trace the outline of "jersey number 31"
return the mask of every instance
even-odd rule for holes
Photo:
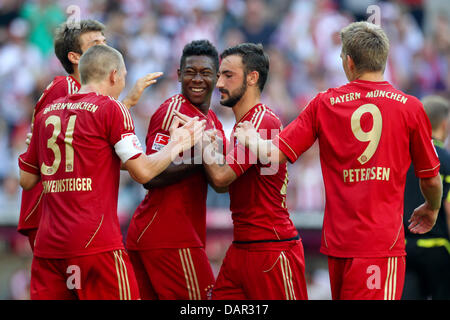
[[[61,161],[61,152],[60,148],[56,142],[59,135],[61,131],[61,120],[59,116],[53,115],[46,119],[45,124],[46,127],[51,124],[54,127],[52,135],[47,142],[47,148],[51,149],[54,154],[54,162],[49,166],[42,162],[41,169],[41,173],[48,176],[56,173],[59,168]],[[66,131],[64,140],[65,146],[65,168],[66,172],[73,172],[74,158],[74,150],[72,145],[74,129],[75,127],[76,115],[72,115],[69,119]]]

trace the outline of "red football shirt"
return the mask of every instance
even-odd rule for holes
[[[256,157],[240,144],[234,136],[234,128],[231,135],[230,141],[235,147],[227,154],[226,161],[236,174],[238,178],[229,186],[230,206],[234,228],[234,241],[243,241],[283,240],[297,236],[298,232],[289,217],[289,213],[286,206],[286,192],[288,181],[287,164],[275,165],[263,164],[256,160]],[[279,119],[266,105],[257,104],[243,116],[238,123],[245,121],[251,121],[263,138],[270,139],[278,134],[283,127]]]
[[[338,88],[331,89],[316,96],[299,116],[273,141],[292,163],[318,139],[320,150],[320,158],[326,193],[326,203],[323,223],[321,253],[337,257],[381,257],[405,255],[405,249],[403,222],[403,196],[407,171],[412,160],[418,177],[432,177],[438,174],[440,164],[431,139],[431,125],[419,99],[396,90],[389,82],[375,82],[356,80]]]
[[[19,165],[21,169],[35,174],[40,174],[45,194],[43,202],[43,211],[37,234],[34,254],[38,257],[47,258],[68,258],[124,248],[117,213],[118,190],[121,158],[117,155],[124,152],[123,141],[130,141],[131,147],[125,150],[131,155],[128,159],[141,153],[136,146],[137,141],[131,142],[129,137],[135,137],[133,121],[127,108],[120,102],[110,97],[91,93],[75,94],[57,100],[43,109],[36,117],[33,133],[33,137],[27,152],[19,157]]]
[[[35,187],[27,191],[22,191],[21,206],[18,227],[19,232],[26,235],[28,230],[38,228],[40,218],[42,210],[41,200],[44,194],[42,184],[40,181]],[[33,114],[32,124],[34,121],[34,117],[47,105],[57,99],[77,92],[81,86],[76,79],[71,76],[57,76],[47,87],[36,104]]]
[[[142,250],[158,248],[204,247],[206,239],[206,212],[207,180],[204,172],[200,171],[190,175],[177,183],[163,187],[150,189],[144,199],[135,211],[128,229],[127,242],[127,249],[134,250]],[[151,154],[157,152],[168,143],[170,138],[169,129],[173,121],[173,110],[177,110],[186,115],[192,117],[198,116],[200,120],[205,119],[207,123],[206,129],[217,128],[225,142],[222,126],[214,112],[209,110],[207,117],[186,99],[182,94],[177,94],[164,102],[155,112],[151,118],[146,139],[146,153]]]

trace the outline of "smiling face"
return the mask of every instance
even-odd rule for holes
[[[182,93],[193,105],[198,107],[205,106],[209,106],[211,98],[217,79],[217,72],[212,58],[207,56],[188,56],[186,59],[184,64],[178,72],[178,79],[181,84],[182,89]]]

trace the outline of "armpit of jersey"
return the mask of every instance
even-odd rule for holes
[[[123,163],[127,162],[131,158],[139,154],[143,153],[143,150],[137,136],[133,134],[129,133],[130,134],[123,134],[121,140],[114,145],[115,151]]]

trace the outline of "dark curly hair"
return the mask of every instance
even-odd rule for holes
[[[219,68],[219,56],[216,48],[210,41],[206,40],[194,40],[186,45],[183,50],[180,62],[180,69],[184,69],[186,58],[190,56],[206,56],[210,57],[213,61],[217,72]]]

